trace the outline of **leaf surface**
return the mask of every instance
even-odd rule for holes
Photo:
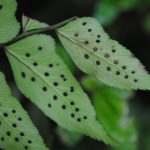
[[[135,58],[131,52],[126,48],[119,44],[117,41],[111,40],[107,34],[96,19],[88,17],[84,17],[86,18],[81,18],[77,19],[58,29],[57,32],[60,39],[67,51],[75,63],[81,70],[90,75],[93,76],[107,85],[123,89],[144,89],[142,90],[150,89],[150,78],[149,74],[145,71],[144,67],[137,58]]]
[[[17,6],[16,0],[0,0],[0,44],[7,42],[13,38],[18,34],[20,26],[16,19],[15,15]]]
[[[22,20],[23,28],[24,33],[25,32],[38,29],[45,28],[49,26],[48,24],[40,22],[34,19],[32,19],[29,17],[23,16]]]
[[[48,150],[45,146],[37,130],[31,121],[26,112],[25,112],[20,104],[17,99],[13,97],[9,88],[5,80],[4,74],[0,72],[0,85],[1,83],[0,90],[0,138],[1,140],[0,145],[0,149],[3,150],[5,149],[10,150],[27,150],[25,149],[34,150]]]
[[[99,140],[102,140],[107,143],[114,143],[109,137],[101,125],[96,121],[94,108],[92,106],[89,99],[85,93],[84,93],[79,84],[72,75],[66,66],[58,55],[56,55],[55,48],[54,40],[50,36],[42,35],[33,35],[15,43],[7,48],[7,55],[12,66],[16,82],[19,88],[25,96],[32,100],[46,115],[50,117],[61,126],[72,131],[79,132],[92,137]]]

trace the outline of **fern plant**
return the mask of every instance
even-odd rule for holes
[[[102,86],[102,82],[107,85],[123,89],[144,89],[142,90],[150,89],[150,79],[149,75],[144,69],[143,65],[135,58],[131,52],[114,40],[111,40],[107,34],[100,25],[94,18],[87,17],[81,18],[74,17],[52,26],[37,21],[24,16],[22,18],[22,22],[18,22],[15,16],[17,5],[16,0],[0,0],[0,47],[2,47],[8,58],[13,71],[14,76],[17,86],[24,95],[36,105],[49,117],[53,120],[60,126],[70,131],[80,133],[91,137],[98,140],[118,147],[124,143],[132,143],[136,141],[131,137],[136,137],[136,133],[134,123],[129,119],[125,127],[120,125],[120,121],[127,115],[123,111],[128,107],[126,102],[121,102],[121,92],[115,92],[113,88]],[[13,97],[7,84],[3,73],[1,71],[0,76],[0,129],[0,139],[1,137],[0,149],[15,150],[20,150],[27,149],[32,150],[36,149],[43,150],[47,149],[42,140],[37,130],[32,123],[27,114],[17,100]],[[90,100],[90,99],[81,87],[79,82],[77,81],[61,58],[55,51],[55,40],[49,35],[45,35],[42,33],[49,30],[54,30],[58,35],[62,43],[73,60],[78,67],[94,79],[98,79],[99,85],[98,92],[93,92],[94,107]],[[93,85],[92,89],[97,86],[97,81],[89,80]],[[106,98],[106,94],[103,89],[108,89],[110,96]],[[85,88],[89,88],[86,83],[84,79],[83,84]],[[96,95],[100,95],[101,101],[99,99],[95,99]],[[110,110],[103,110],[104,106]],[[112,115],[113,111],[115,111],[117,115]]]

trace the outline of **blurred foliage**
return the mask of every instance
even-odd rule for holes
[[[122,143],[120,147],[115,148],[123,150],[121,149],[127,150],[130,146],[130,150],[137,150],[136,149],[136,143],[137,135],[134,123],[132,118],[129,113],[129,109],[127,101],[129,99],[133,96],[133,92],[120,90],[113,88],[107,86],[101,83],[101,84],[95,80],[90,77],[84,77],[82,81],[84,87],[91,92],[96,113],[98,121],[102,124],[107,131],[110,136],[120,143]],[[124,145],[123,147],[122,145],[123,143]],[[131,149],[131,145],[132,145],[132,149]]]
[[[149,32],[150,34],[150,13],[145,17],[144,24],[144,28],[148,34]]]
[[[122,12],[128,11],[135,8],[136,7],[138,7],[143,0],[101,0],[103,1],[99,1],[99,2],[96,6],[95,10],[94,15],[101,23],[102,25],[106,25],[110,24],[117,19],[117,18],[120,14]]]

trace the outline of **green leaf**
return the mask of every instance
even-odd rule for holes
[[[18,34],[20,26],[15,17],[16,10],[17,6],[16,0],[0,0],[0,44],[3,43],[7,42],[13,38]]]
[[[22,20],[23,28],[24,33],[25,32],[38,29],[45,28],[49,26],[48,24],[40,22],[34,19],[28,18],[30,17],[23,16]]]
[[[129,50],[118,43],[117,41],[111,40],[107,34],[100,25],[96,19],[88,17],[84,17],[86,18],[81,18],[77,19],[58,29],[57,32],[61,41],[69,54],[75,63],[81,70],[90,75],[93,76],[107,85],[123,89],[144,89],[142,90],[150,89],[150,76],[145,70],[142,64],[133,55]]]
[[[72,131],[79,132],[92,137],[96,139],[106,141],[104,142],[113,144],[113,141],[109,138],[107,134],[101,125],[96,121],[95,116],[95,112],[91,104],[89,99],[85,93],[84,93],[79,84],[72,75],[69,70],[63,62],[60,57],[56,55],[54,41],[51,37],[44,35],[33,35],[17,42],[14,44],[8,47],[6,52],[12,67],[17,85],[24,95],[30,99],[48,116],[50,117],[61,126]]]
[[[5,149],[10,150],[23,150],[27,149],[34,150],[48,150],[45,146],[37,130],[31,121],[26,112],[25,112],[20,104],[17,99],[13,97],[9,88],[5,80],[4,74],[0,72],[0,84],[1,82],[0,91],[0,126],[1,130],[0,131],[0,138],[1,140],[0,145],[0,149],[3,150]]]
[[[129,114],[128,106],[127,103],[126,98],[128,98],[129,98],[132,93],[132,92],[125,91],[119,90],[105,86],[106,85],[98,85],[96,81],[90,78],[86,78],[82,80],[84,87],[92,89],[89,87],[91,86],[87,86],[87,83],[92,83],[92,86],[95,82],[95,90],[92,91],[92,95],[97,118],[101,123],[110,136],[118,142],[123,144],[128,143],[134,143],[136,139],[136,132],[133,120]],[[122,93],[124,93],[124,97],[123,95]]]

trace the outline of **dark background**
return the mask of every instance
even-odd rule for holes
[[[108,32],[111,37],[117,40],[122,44],[129,48],[133,52],[137,58],[139,58],[146,67],[150,73],[150,27],[147,29],[144,25],[145,19],[150,12],[149,1],[142,0],[142,2],[129,9],[124,10],[122,11],[119,7],[120,11],[115,19],[109,23],[104,25],[105,30]],[[92,16],[94,15],[98,5],[100,5],[100,1],[96,0],[18,0],[19,4],[19,11],[30,17],[47,23],[51,25],[72,17],[75,16],[81,17],[84,16]],[[28,101],[19,93],[14,84],[12,73],[7,60],[3,52],[0,50],[0,55],[2,55],[0,62],[0,67],[4,73],[5,73],[14,92],[22,101],[23,106],[27,109],[31,116],[33,120],[47,144],[53,150],[92,150],[104,150],[108,147],[104,144],[87,137],[83,138],[76,146],[70,147],[63,143],[56,133],[56,124],[52,121],[45,117],[44,117],[43,113],[38,110],[35,106]],[[133,100],[130,101],[131,109],[134,109],[134,114],[136,119],[139,124],[139,150],[148,150],[145,144],[150,142],[150,91],[137,91]],[[82,73],[77,70],[74,71],[78,78],[80,78]]]

